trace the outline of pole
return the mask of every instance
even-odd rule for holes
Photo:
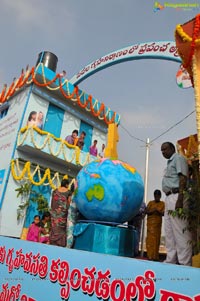
[[[195,102],[196,118],[196,122],[197,132],[198,142],[200,142],[200,87],[199,83],[200,77],[200,73],[199,69],[200,65],[199,58],[200,60],[200,55],[199,50],[196,50],[194,54],[194,56],[192,62],[193,77],[194,85]],[[200,143],[198,143],[198,158],[200,161]]]
[[[147,204],[147,200],[148,184],[148,177],[149,161],[149,155],[150,145],[150,141],[148,137],[146,140],[146,154],[145,171],[144,188],[144,200],[145,204]],[[141,255],[143,258],[144,252],[144,248],[145,232],[145,219],[144,217],[142,224],[142,229],[141,246]]]

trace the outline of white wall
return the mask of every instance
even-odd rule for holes
[[[17,220],[17,209],[20,203],[20,198],[17,198],[17,192],[14,190],[20,186],[19,182],[15,182],[11,174],[10,174],[8,183],[4,199],[3,204],[0,215],[0,235],[16,237],[20,237],[23,226],[23,221],[19,222]]]
[[[6,116],[0,120],[0,171],[5,170],[3,179],[1,179],[0,184],[0,200],[2,199],[1,198],[9,168],[10,162],[15,145],[17,137],[17,134],[21,120],[24,110],[24,106],[28,95],[29,89],[28,87],[26,90],[20,93],[14,97],[13,98],[10,102],[10,106],[8,112]]]
[[[30,88],[27,88],[25,91],[21,92],[14,97],[10,102],[10,106],[8,112],[6,116],[0,120],[0,168],[1,170],[5,169],[5,175],[2,182],[0,186],[0,197],[2,200],[2,207],[0,210],[0,235],[10,235],[17,236],[21,230],[21,226],[17,224],[17,211],[18,203],[16,199],[16,190],[17,186],[14,182],[11,173],[9,176],[9,170],[10,162],[12,158],[14,150],[16,146],[17,136],[21,121],[23,117],[24,109]],[[5,186],[7,177],[8,177],[8,182],[7,186]],[[3,192],[6,188],[4,196],[3,197]]]

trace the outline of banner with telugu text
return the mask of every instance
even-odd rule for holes
[[[0,236],[0,301],[18,300],[21,301],[57,301],[61,300],[78,301],[113,300],[112,301],[150,300],[173,301],[200,301],[200,291],[199,280],[200,270],[196,268],[181,266],[122,257],[69,249],[25,241],[17,239]]]

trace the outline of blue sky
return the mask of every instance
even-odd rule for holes
[[[177,24],[182,24],[193,18],[200,10],[188,11],[166,8],[161,11],[153,12],[154,1],[146,0],[60,0],[56,1],[48,0],[41,1],[37,0],[1,0],[0,36],[1,40],[0,71],[0,88],[5,83],[10,83],[14,77],[19,75],[22,68],[28,64],[33,67],[37,60],[38,53],[45,50],[55,53],[59,58],[57,71],[66,70],[69,79],[90,62],[115,50],[134,44],[145,42],[174,40],[174,31]],[[79,87],[121,114],[121,124],[133,135],[144,141],[148,138],[153,139],[194,110],[194,89],[181,89],[177,86],[175,78],[179,65],[173,62],[157,60],[140,60],[119,64],[97,73],[80,84]],[[152,198],[154,189],[160,189],[163,170],[166,164],[166,160],[162,156],[160,152],[160,145],[165,141],[170,141],[174,143],[178,140],[196,132],[195,112],[182,123],[154,142],[150,149],[148,199]],[[120,140],[118,147],[119,158],[133,165],[144,178],[145,170],[145,144],[130,137],[124,129],[119,127]],[[181,1],[171,1],[171,3],[181,3]]]

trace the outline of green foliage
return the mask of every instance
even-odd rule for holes
[[[182,231],[188,230],[190,231],[192,236],[192,240],[188,243],[192,244],[194,256],[195,255],[200,253],[200,175],[199,164],[198,160],[196,160],[192,162],[192,170],[193,172],[189,182],[188,189],[184,194],[184,198],[187,199],[187,208],[176,209],[175,211],[169,210],[168,213],[174,217],[176,216],[182,219],[187,220],[187,227]]]
[[[33,190],[32,189],[32,185],[33,184],[25,182],[27,183],[23,184],[15,190],[17,193],[17,197],[21,197],[21,202],[17,210],[17,220],[19,220],[25,216],[26,212],[27,209],[30,204],[30,201],[37,203],[37,209],[39,213],[43,213],[49,210],[48,202],[46,198],[41,194]]]
[[[36,196],[31,197],[31,199],[30,200],[36,203],[37,203],[37,209],[40,213],[44,213],[44,212],[48,211],[49,208],[47,199],[41,194],[34,191],[30,192],[34,195]]]
[[[18,188],[14,190],[18,192],[17,195],[17,197],[22,196],[20,197],[24,197],[22,198],[29,196],[31,189],[32,184],[30,183],[27,183],[23,184]]]

